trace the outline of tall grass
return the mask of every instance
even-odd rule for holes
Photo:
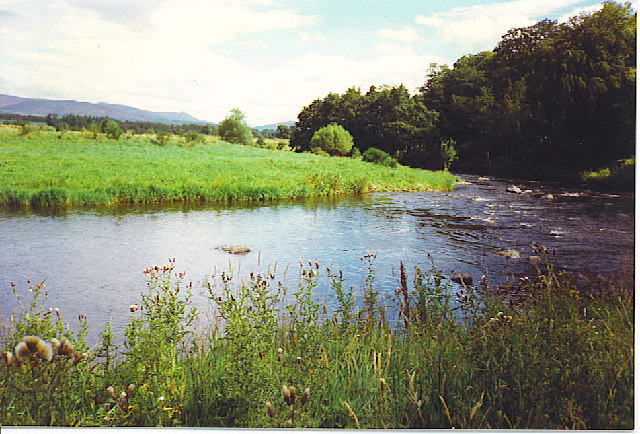
[[[328,195],[357,194],[372,191],[453,189],[457,178],[449,174],[402,167],[391,169],[353,159],[323,157],[316,155],[228,144],[209,137],[197,143],[176,137],[161,143],[152,136],[138,135],[116,140],[100,135],[95,139],[91,133],[35,131],[23,136],[18,129],[2,126],[0,130],[0,204],[40,206],[108,204],[118,203],[255,201]]]
[[[224,273],[207,281],[205,288],[215,306],[209,327],[195,327],[197,317],[204,315],[190,308],[191,287],[170,264],[146,270],[150,285],[133,313],[122,350],[116,350],[107,327],[102,342],[88,350],[81,331],[76,337],[66,330],[61,319],[41,307],[44,289],[39,285],[26,292],[34,300],[14,323],[4,348],[12,350],[24,335],[37,335],[47,340],[65,335],[76,345],[74,352],[57,352],[51,362],[25,355],[19,365],[4,352],[0,382],[0,421],[3,425],[166,426],[383,428],[466,428],[633,429],[634,315],[633,289],[613,283],[577,286],[571,276],[549,270],[510,289],[508,295],[483,282],[476,288],[455,286],[437,270],[401,269],[400,281],[388,299],[375,292],[374,276],[366,270],[363,288],[343,288],[340,273],[321,269],[320,264],[301,264],[299,286],[287,289],[272,275],[251,274],[242,280]],[[327,313],[312,294],[319,284],[334,288],[338,309]]]

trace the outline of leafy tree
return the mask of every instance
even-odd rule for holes
[[[102,124],[101,128],[103,133],[106,133],[108,138],[110,138],[118,140],[124,132],[123,131],[120,126],[117,122],[113,120],[105,119]]]
[[[230,111],[230,115],[221,122],[217,129],[219,135],[221,139],[231,143],[234,143],[246,145],[253,145],[253,137],[251,129],[247,124],[245,120],[245,115],[237,108],[235,108]]]
[[[455,150],[456,141],[452,139],[448,139],[440,143],[440,148],[441,152],[441,156],[444,163],[443,170],[448,171],[450,166],[454,161],[458,159],[456,148]]]
[[[341,126],[334,123],[332,123],[320,129],[313,135],[311,142],[311,148],[318,148],[330,155],[345,155],[349,153],[353,146],[353,139],[350,133]]]
[[[291,136],[291,129],[285,125],[278,125],[275,135],[276,138],[281,139],[289,139]]]

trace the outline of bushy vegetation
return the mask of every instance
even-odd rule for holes
[[[332,123],[321,128],[315,132],[311,139],[311,150],[317,153],[317,149],[329,155],[334,155],[343,156],[349,153],[353,146],[353,139],[349,133],[342,126]]]
[[[447,173],[405,168],[392,170],[353,159],[333,158],[275,150],[289,148],[283,140],[265,142],[265,149],[229,144],[211,136],[196,135],[184,137],[160,133],[153,135],[128,135],[117,140],[108,138],[103,134],[70,132],[61,133],[38,130],[22,136],[20,128],[3,126],[0,133],[0,204],[20,206],[79,205],[160,202],[251,201],[296,198],[324,195],[355,194],[371,191],[420,191],[430,189],[453,189],[457,178]]]
[[[465,56],[457,60],[453,67],[431,64],[427,71],[428,78],[418,94],[412,96],[404,86],[371,88],[364,93],[353,87],[342,94],[332,93],[303,107],[291,139],[292,146],[308,151],[313,133],[320,127],[338,121],[353,137],[355,146],[363,152],[371,146],[381,149],[405,165],[436,169],[452,162],[451,169],[462,172],[478,172],[525,177],[551,177],[580,182],[579,172],[612,164],[617,160],[635,155],[636,61],[636,14],[631,5],[605,1],[600,10],[571,18],[566,23],[544,20],[534,25],[511,30],[498,41],[494,50]],[[449,160],[449,154],[440,154],[440,144],[449,139],[456,141],[457,160]]]
[[[340,428],[442,428],[629,429],[633,427],[634,317],[633,288],[609,281],[577,286],[570,275],[548,271],[508,289],[492,289],[484,280],[476,288],[452,285],[439,271],[401,268],[397,288],[384,288],[394,294],[387,299],[381,295],[371,267],[374,256],[363,257],[365,275],[362,288],[344,288],[341,273],[322,269],[319,264],[301,262],[298,288],[286,288],[271,274],[251,274],[241,281],[224,272],[206,282],[205,288],[216,307],[207,317],[216,319],[206,327],[201,313],[190,308],[192,284],[174,269],[175,261],[145,270],[150,283],[139,304],[131,306],[131,318],[122,350],[118,352],[108,324],[98,345],[88,349],[82,326],[77,334],[68,331],[62,312],[47,310],[44,285],[33,285],[24,294],[14,285],[15,295],[32,298],[4,335],[0,379],[0,424],[7,425],[124,426],[178,426]],[[332,287],[336,308],[330,313],[314,297],[316,288],[323,285]]]
[[[244,115],[239,109],[235,108],[230,111],[229,116],[222,121],[217,130],[222,140],[232,143],[245,145],[249,145],[253,144],[253,136],[250,128],[246,123]]]
[[[377,148],[371,147],[366,150],[362,155],[362,160],[385,166],[392,167],[397,167],[398,163],[397,160],[392,157],[387,153]]]

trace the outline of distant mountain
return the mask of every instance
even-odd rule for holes
[[[112,104],[101,102],[97,104],[72,100],[54,100],[30,98],[24,98],[8,95],[0,94],[0,112],[27,115],[34,115],[45,116],[52,113],[61,116],[68,114],[85,116],[106,117],[123,121],[130,121],[155,122],[169,124],[206,124],[210,123],[196,118],[185,112],[156,112],[134,108],[126,105]]]
[[[260,131],[265,129],[270,130],[277,130],[278,125],[293,126],[296,124],[296,121],[284,121],[286,122],[282,122],[271,124],[261,126],[251,127],[253,128]]]

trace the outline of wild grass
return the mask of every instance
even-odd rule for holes
[[[94,139],[92,133],[67,132],[61,133],[38,130],[23,135],[19,129],[0,125],[0,204],[20,206],[92,205],[100,204],[168,202],[215,202],[236,201],[243,202],[329,195],[358,194],[373,191],[415,191],[433,189],[453,189],[457,178],[448,173],[427,171],[402,167],[391,169],[352,159],[303,154],[278,150],[228,144],[210,136],[194,142],[175,136],[159,140],[155,136],[127,134],[116,141],[100,134]]]
[[[482,282],[476,288],[455,286],[437,270],[401,269],[400,279],[390,299],[373,292],[375,277],[367,266],[363,288],[344,288],[340,273],[322,269],[319,264],[301,264],[299,285],[288,289],[272,275],[251,274],[241,281],[225,273],[211,278],[204,287],[215,304],[215,319],[208,328],[194,326],[199,313],[190,307],[191,288],[171,263],[146,270],[150,283],[131,319],[122,349],[116,349],[107,326],[101,343],[88,350],[82,330],[77,336],[67,331],[61,317],[42,308],[44,288],[38,285],[23,294],[32,298],[4,340],[9,351],[26,335],[36,335],[45,340],[67,336],[76,350],[58,351],[50,362],[35,356],[24,356],[20,363],[4,350],[0,382],[0,421],[1,425],[140,426],[293,427],[304,428],[442,428],[633,429],[634,315],[633,289],[613,283],[577,286],[571,276],[548,270],[509,289],[509,295]],[[313,294],[318,284],[333,287],[338,308],[326,313]],[[376,260],[370,255],[364,263]]]

